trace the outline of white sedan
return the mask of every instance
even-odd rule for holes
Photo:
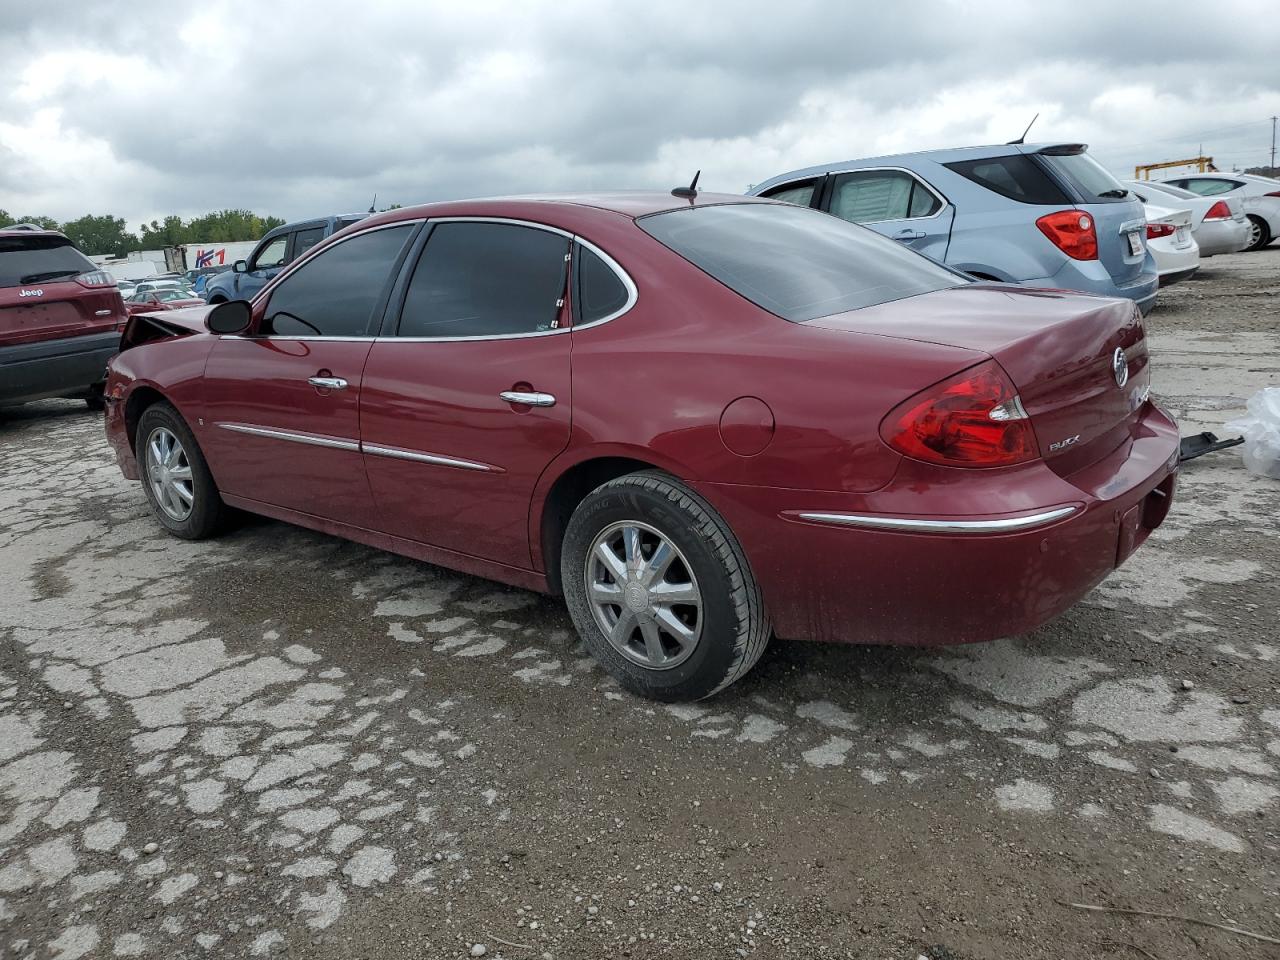
[[[1167,207],[1186,208],[1191,211],[1193,236],[1198,246],[1201,259],[1242,250],[1250,243],[1250,224],[1246,217],[1242,200],[1238,197],[1204,197],[1168,183],[1132,180],[1123,182],[1141,201]]]
[[[1280,237],[1280,180],[1251,174],[1214,172],[1180,175],[1163,182],[1189,190],[1201,196],[1225,198],[1233,196],[1241,198],[1251,228],[1250,242],[1246,249],[1253,250],[1260,249]]]
[[[1189,210],[1161,206],[1144,202],[1143,206],[1147,219],[1146,235],[1148,248],[1154,258],[1162,288],[1191,276],[1200,268],[1199,248],[1192,234],[1192,216]]]

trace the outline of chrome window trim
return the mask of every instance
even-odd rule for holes
[[[396,221],[371,227],[351,234],[324,248],[326,251],[357,237],[383,229],[422,223],[473,222],[497,223],[539,229],[565,237],[572,243],[579,243],[601,258],[623,284],[629,294],[626,303],[618,310],[600,319],[579,325],[571,325],[550,330],[519,333],[457,337],[339,336],[222,335],[221,339],[270,341],[275,340],[289,341],[362,342],[390,341],[418,343],[505,340],[557,335],[597,327],[620,317],[630,311],[638,301],[638,288],[626,270],[606,252],[581,236],[554,226],[513,218],[478,216],[450,216]],[[255,308],[259,300],[273,291],[274,287],[312,258],[311,251],[303,258],[289,264],[250,300],[251,308]]]
[[[475,471],[500,473],[504,471],[500,468],[490,464],[434,454],[431,454],[375,444],[361,443],[363,453],[392,458]]]
[[[608,254],[599,247],[579,236],[575,236],[575,241],[600,258],[613,272],[623,284],[627,291],[628,297],[624,305],[616,311],[596,320],[584,324],[571,326],[570,330],[582,330],[599,326],[625,314],[633,308],[638,300],[638,289],[629,274]]]
[[[258,301],[266,296],[287,277],[317,256],[314,252],[320,243],[311,248],[300,258],[294,260],[288,264],[259,291],[250,300],[251,307],[256,307]],[[375,225],[341,238],[323,249],[322,253],[358,237],[382,230],[423,223],[427,218],[421,217]],[[262,337],[256,337],[247,339],[303,339],[294,337],[274,337],[270,335]],[[326,337],[315,337],[310,339],[318,339],[335,340],[348,338]]]
[[[216,426],[234,432],[250,435],[354,452],[360,452],[360,443],[354,441],[294,431],[287,431],[234,422],[216,422]]]
[[[456,215],[450,216],[427,218],[433,224],[456,222],[480,222],[504,224],[539,229],[565,237],[572,240],[575,235],[570,231],[533,221],[529,221],[508,217]]]
[[[579,243],[601,258],[622,282],[628,293],[628,299],[622,308],[600,319],[584,324],[567,326],[549,330],[494,335],[422,337],[379,336],[378,340],[419,343],[440,342],[460,342],[521,339],[558,335],[599,326],[625,314],[632,309],[638,300],[638,289],[630,276],[611,256],[589,241],[569,231],[542,223],[514,218],[483,216],[462,216],[429,218],[429,224],[457,222],[495,223],[543,230],[567,238],[571,244]],[[430,247],[430,237],[423,249],[423,256]]]
[[[936,213],[927,216],[919,217],[892,218],[875,221],[856,221],[859,225],[925,221],[939,218],[948,208],[953,206],[948,199],[916,172],[907,168],[894,166],[878,166],[876,167],[860,167],[849,169],[832,169],[826,174],[833,177],[848,174],[890,171],[905,174],[921,185],[939,201],[941,205]],[[833,181],[831,191],[834,200],[836,185]],[[833,216],[839,215],[824,210]]]
[[[802,512],[797,515],[800,519],[822,524],[902,531],[971,533],[975,534],[1017,531],[1047,524],[1079,512],[1079,506],[1070,505],[1056,508],[1025,516],[987,520],[931,520],[869,515],[817,512]]]

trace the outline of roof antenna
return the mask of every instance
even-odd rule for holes
[[[678,187],[671,190],[671,194],[676,197],[692,199],[697,196],[697,192],[696,188],[701,171],[698,170],[688,187]]]
[[[373,196],[373,200],[370,207],[368,211],[369,214],[374,214],[376,211],[376,191]]]
[[[1039,113],[1037,112],[1020,137],[1012,141],[1009,141],[1007,145],[1019,145],[1024,144],[1027,135],[1037,119],[1038,119]]]

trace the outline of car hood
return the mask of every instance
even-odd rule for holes
[[[151,317],[162,323],[192,333],[209,333],[204,321],[213,308],[209,304],[157,311],[150,313],[144,312],[137,315]]]

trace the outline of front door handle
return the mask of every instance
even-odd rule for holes
[[[319,389],[332,390],[345,390],[348,386],[348,380],[338,377],[318,375],[308,378],[308,383]]]
[[[553,395],[539,392],[505,391],[499,394],[501,399],[513,404],[542,407],[550,407],[555,405],[556,399]]]
[[[908,228],[901,231],[893,238],[900,241],[908,241],[926,238],[925,232],[913,230]]]

